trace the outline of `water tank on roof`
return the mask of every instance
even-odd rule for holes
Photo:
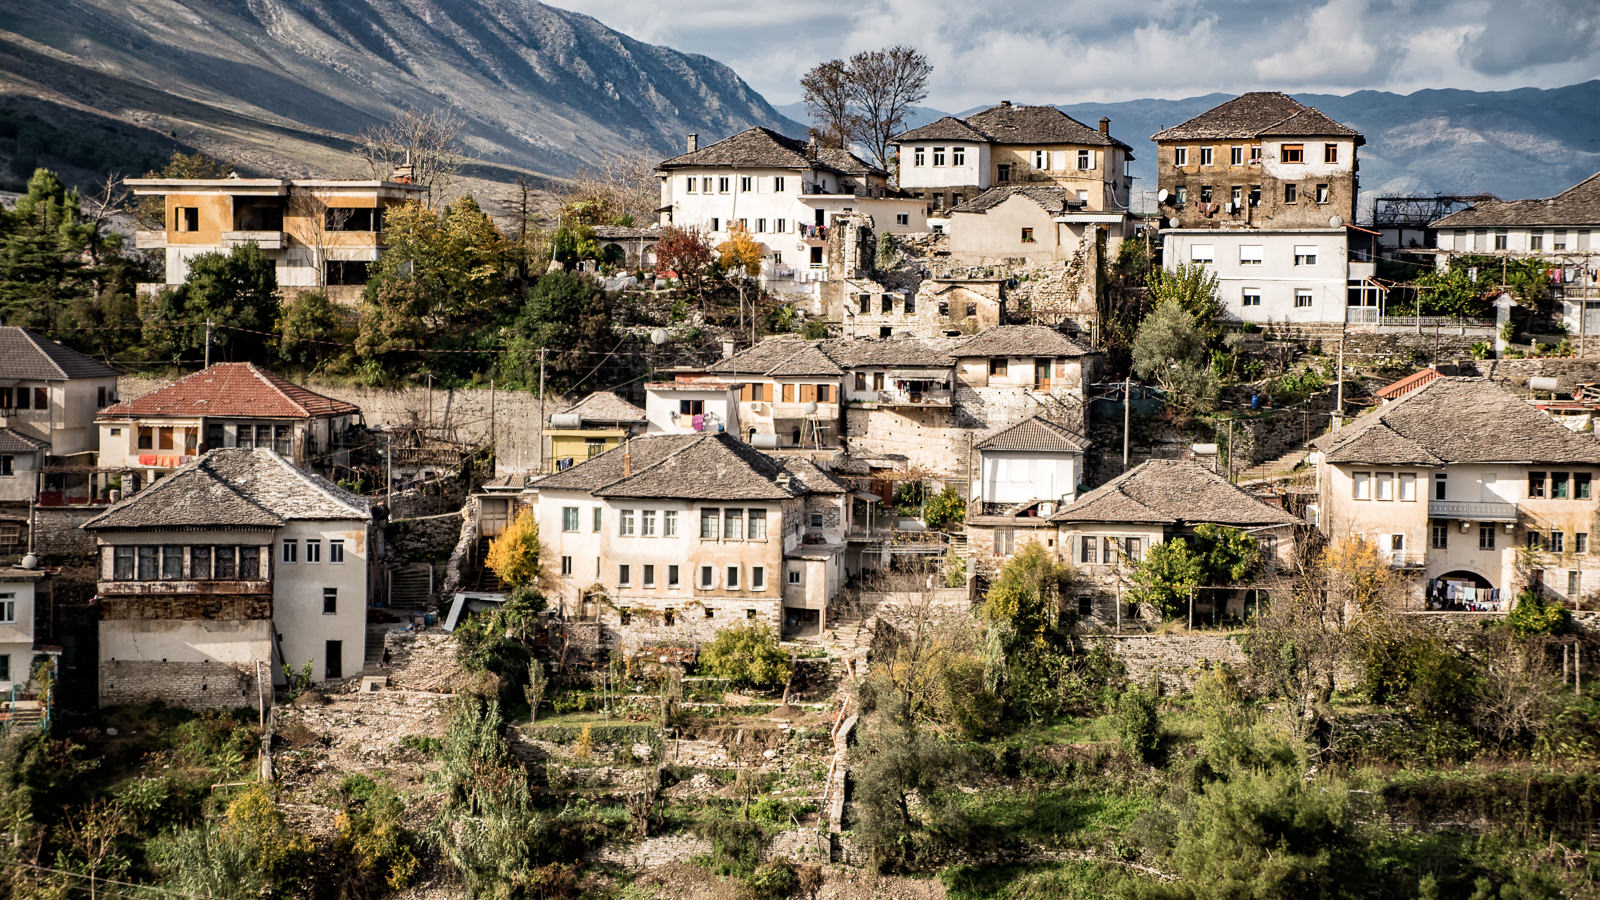
[[[751,444],[754,448],[766,450],[773,450],[778,449],[778,436],[773,433],[758,433],[751,436]]]
[[[1537,376],[1530,378],[1529,384],[1530,390],[1537,392],[1556,392],[1558,389],[1558,378],[1547,376]]]
[[[550,416],[550,425],[554,428],[558,428],[577,429],[582,427],[582,421],[581,414],[575,413],[559,413]]]

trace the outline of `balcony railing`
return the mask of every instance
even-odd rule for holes
[[[1407,550],[1405,551],[1390,551],[1385,554],[1386,561],[1390,567],[1408,569],[1423,568],[1426,563],[1426,551]]]
[[[952,392],[948,390],[929,390],[925,391],[878,391],[851,398],[851,403],[873,403],[884,406],[931,406],[942,407],[951,405]]]
[[[1517,518],[1517,508],[1514,503],[1501,501],[1430,500],[1429,505],[1429,517],[1439,519],[1458,519],[1474,521],[1505,522],[1515,522]]]
[[[223,245],[231,247],[240,246],[249,243],[255,243],[261,250],[283,250],[286,243],[286,237],[285,232],[281,231],[224,231],[221,236]]]

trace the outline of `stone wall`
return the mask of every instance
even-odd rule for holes
[[[967,456],[969,444],[969,431],[953,425],[952,411],[947,408],[870,408],[849,407],[846,411],[846,434],[850,454],[859,457],[906,456],[908,467],[923,469],[936,477],[965,479],[968,475]]]
[[[444,693],[453,692],[465,672],[456,659],[458,643],[453,635],[444,631],[410,632],[396,630],[387,632],[383,642],[388,661],[387,666],[389,686],[396,689]]]
[[[1564,358],[1527,358],[1488,360],[1475,362],[1472,367],[1478,374],[1501,381],[1513,382],[1515,386],[1525,390],[1528,378],[1540,376],[1557,378],[1564,389],[1570,389],[1573,384],[1600,382],[1600,361],[1588,359]]]
[[[1146,684],[1157,678],[1165,691],[1188,690],[1208,664],[1226,663],[1232,666],[1241,666],[1246,662],[1240,642],[1243,632],[1192,632],[1173,634],[1112,635],[1091,637],[1088,641],[1106,646],[1124,663],[1130,683]]]
[[[1495,337],[1491,329],[1441,328],[1437,334],[1430,328],[1420,332],[1396,329],[1377,331],[1346,331],[1343,336],[1346,365],[1364,365],[1391,368],[1411,368],[1432,363],[1443,363],[1470,358],[1472,345],[1479,342],[1494,343]],[[1325,342],[1322,350],[1330,355],[1336,352],[1335,344]]]
[[[257,686],[255,673],[246,668],[238,668],[218,662],[116,661],[102,660],[99,665],[99,702],[101,706],[159,701],[192,709],[226,709],[257,706]]]
[[[1276,458],[1305,445],[1308,440],[1316,437],[1328,429],[1332,412],[1336,405],[1337,392],[1330,387],[1293,406],[1266,410],[1251,417],[1232,420],[1231,442],[1228,432],[1228,423],[1221,422],[1214,423],[1216,431],[1214,438],[1220,448],[1231,453],[1235,471]]]
[[[656,646],[687,647],[708,643],[724,628],[756,624],[766,626],[781,634],[782,616],[781,601],[777,598],[729,598],[705,597],[686,601],[628,602],[625,622],[622,610],[607,604],[595,603],[583,612],[591,619],[567,625],[570,644],[568,662],[602,662],[608,653],[616,651],[631,655],[643,647]]]
[[[972,599],[968,587],[940,588],[927,591],[899,591],[863,592],[859,598],[862,605],[870,610],[878,622],[902,631],[911,630],[927,625],[955,625],[972,623]]]

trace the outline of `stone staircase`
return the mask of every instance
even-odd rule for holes
[[[390,574],[390,584],[389,605],[391,609],[426,609],[431,607],[431,592],[432,582],[431,567],[425,563],[415,563],[393,569]]]
[[[1309,452],[1306,448],[1292,450],[1277,458],[1262,463],[1240,472],[1235,479],[1237,483],[1244,483],[1277,479],[1289,476],[1299,464],[1305,461]]]
[[[850,594],[846,593],[829,606],[828,626],[821,638],[821,642],[831,659],[838,660],[846,669],[845,674],[854,674],[856,678],[864,677],[867,671],[869,651],[876,623],[875,613]]]
[[[10,729],[19,728],[35,728],[42,725],[44,717],[43,707],[36,701],[21,700],[0,708],[0,732]]]

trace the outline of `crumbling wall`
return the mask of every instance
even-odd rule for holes
[[[452,693],[465,673],[456,656],[458,644],[453,634],[445,632],[410,632],[395,630],[384,634],[384,650],[387,660],[388,683],[391,688],[439,693]]]
[[[255,672],[249,667],[235,666],[213,661],[119,660],[101,660],[99,670],[99,704],[105,706],[161,701],[170,705],[193,709],[228,709],[256,706],[258,688]],[[264,688],[271,695],[270,672],[263,672]]]
[[[851,456],[859,457],[905,456],[908,467],[924,470],[942,478],[966,478],[968,474],[969,433],[955,422],[952,410],[940,407],[851,408],[846,409],[846,435]]]

